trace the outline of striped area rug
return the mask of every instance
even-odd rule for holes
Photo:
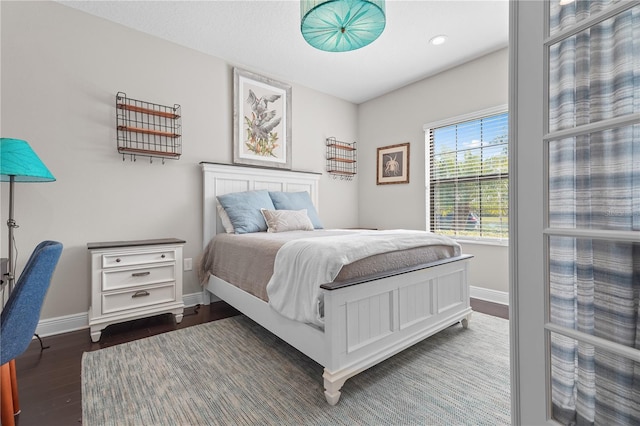
[[[174,331],[84,354],[82,361],[82,425],[265,425],[510,425],[510,399],[508,321],[475,312],[467,330],[456,324],[348,380],[343,387],[341,399],[336,406],[329,406],[323,394],[322,367],[244,316],[238,316]]]

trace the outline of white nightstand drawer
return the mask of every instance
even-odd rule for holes
[[[117,269],[107,270],[103,271],[102,286],[102,291],[107,291],[128,288],[133,286],[137,286],[167,282],[176,280],[176,268],[174,263],[164,265],[150,266],[142,268]]]
[[[169,284],[159,286],[147,287],[141,289],[122,292],[115,292],[102,295],[102,314],[106,314],[153,305],[175,301],[175,283],[167,283]]]
[[[179,324],[183,317],[184,305],[182,292],[183,282],[182,268],[184,240],[173,238],[88,243],[87,247],[90,253],[91,275],[91,306],[89,310],[89,325],[92,342],[99,341],[103,329],[113,324],[163,313],[172,313]]]
[[[129,266],[170,261],[175,262],[176,256],[174,250],[163,250],[165,251],[157,250],[159,251],[141,252],[106,254],[102,255],[102,267],[105,268]]]

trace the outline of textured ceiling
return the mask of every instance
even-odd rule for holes
[[[387,24],[383,34],[370,45],[352,52],[330,53],[317,50],[306,43],[300,33],[300,7],[298,1],[274,1],[264,0],[242,1],[58,1],[66,5],[138,30],[223,59],[236,66],[290,83],[300,84],[355,103],[361,103],[426,77],[507,46],[508,42],[508,0],[471,0],[467,1],[447,0],[410,1],[390,0],[386,2]],[[445,34],[449,37],[445,44],[436,47],[427,42],[438,34]]]

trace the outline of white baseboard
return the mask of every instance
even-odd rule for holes
[[[194,293],[183,295],[183,301],[185,305],[185,307],[188,307],[198,305],[202,305],[203,303],[203,297],[202,292],[197,292],[199,293]]]
[[[480,287],[470,286],[470,297],[473,298],[487,301],[504,305],[509,305],[509,293]]]
[[[45,337],[84,329],[88,329],[88,312],[87,312],[40,320],[36,329],[36,333],[41,337]],[[183,295],[183,300],[186,307],[194,306],[199,304],[203,305],[203,296],[202,292]]]
[[[44,337],[80,330],[88,328],[88,312],[75,314],[41,320],[40,320],[36,329],[36,333],[41,337]],[[90,337],[88,333],[86,337]]]

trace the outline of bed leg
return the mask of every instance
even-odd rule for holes
[[[346,378],[337,378],[331,373],[325,369],[323,375],[325,391],[324,392],[326,399],[329,404],[333,406],[337,404],[340,398],[341,394],[340,390],[346,381]]]
[[[469,324],[470,319],[472,314],[468,314],[466,317],[461,320],[461,324],[464,329],[467,329]]]

